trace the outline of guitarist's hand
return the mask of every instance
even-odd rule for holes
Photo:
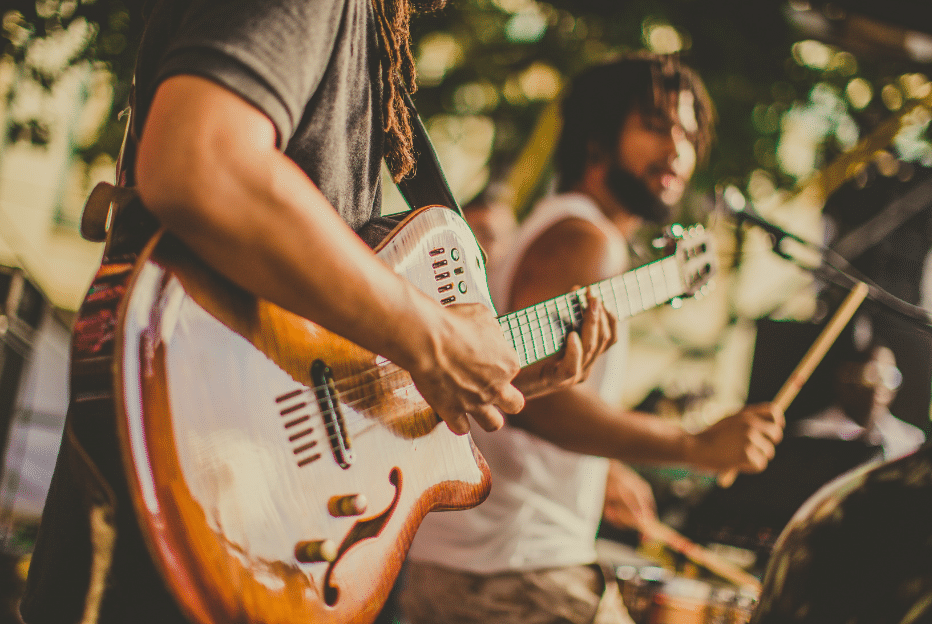
[[[417,370],[408,370],[422,396],[454,433],[465,434],[470,430],[468,416],[472,416],[485,431],[494,431],[505,423],[501,412],[516,413],[524,407],[524,396],[511,382],[521,367],[517,354],[504,338],[499,325],[486,306],[479,304],[458,304],[447,307],[442,330],[434,333],[433,347],[428,358],[422,358]]]
[[[694,465],[719,471],[734,470],[749,473],[762,472],[774,455],[776,445],[782,439],[785,422],[783,414],[773,403],[762,403],[747,406],[737,413],[722,419],[700,432],[690,437],[687,461]]]
[[[579,330],[568,334],[563,352],[524,369],[518,375],[514,383],[524,394],[526,399],[535,398],[577,384],[587,378],[594,363],[600,355],[617,342],[617,319],[606,311],[600,299],[592,294],[591,289],[587,289],[587,307],[584,313],[582,326]]]

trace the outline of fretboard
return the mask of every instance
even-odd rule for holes
[[[522,368],[556,353],[562,349],[568,334],[580,326],[586,305],[586,288],[578,290],[502,316],[498,320],[506,339],[510,340],[521,360]],[[622,320],[663,304],[684,294],[684,286],[675,257],[670,256],[592,285],[592,293],[600,299],[607,310]]]

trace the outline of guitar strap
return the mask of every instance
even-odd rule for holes
[[[414,173],[398,182],[397,186],[411,209],[438,204],[452,209],[462,216],[462,212],[449,187],[427,132],[407,91],[403,90],[404,100],[409,112],[415,155],[415,164]]]

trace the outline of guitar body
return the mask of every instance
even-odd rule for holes
[[[119,309],[114,357],[114,383],[123,460],[136,511],[153,558],[185,613],[197,624],[243,623],[260,624],[372,622],[384,604],[418,525],[430,510],[470,508],[485,499],[490,486],[489,470],[468,436],[456,436],[434,416],[404,370],[300,317],[242,291],[204,265],[174,237],[161,233],[152,240],[136,263]],[[419,288],[442,303],[481,302],[491,306],[481,252],[467,224],[449,208],[427,207],[412,213],[377,250],[378,256]]]

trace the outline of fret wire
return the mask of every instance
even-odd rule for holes
[[[655,295],[655,302],[658,306],[669,299],[668,293],[665,282],[663,279],[663,274],[662,267],[656,262],[648,265],[652,285]]]
[[[536,327],[536,336],[539,340],[540,347],[542,355],[542,358],[547,357],[551,354],[546,345],[546,339],[540,314],[540,309],[539,305],[535,305],[531,310]]]
[[[529,312],[526,308],[523,315],[527,325],[528,333],[533,353],[535,358],[535,362],[540,360],[541,356],[539,352],[539,345],[534,334],[534,329],[532,320]]]
[[[568,295],[563,295],[556,300],[558,311],[558,317],[560,320],[560,337],[561,343],[565,343],[565,339],[567,334],[567,324],[571,321],[572,315],[569,302]],[[564,306],[565,314],[559,310],[559,305],[561,302]]]
[[[522,318],[522,310],[515,311],[515,319],[517,326],[523,350],[525,355],[525,359],[528,364],[531,360],[531,355],[528,349],[527,338],[524,324]]]
[[[519,312],[518,320],[519,326],[521,330],[522,341],[522,345],[524,349],[525,357],[525,361],[527,365],[536,360],[532,360],[532,354],[530,350],[529,352],[526,332],[524,330],[524,326],[521,320],[520,316],[521,312]],[[534,344],[531,344],[532,349]]]
[[[525,365],[532,363],[558,352],[563,348],[568,332],[580,326],[586,305],[584,289],[579,292],[568,293],[540,303],[527,309],[514,312],[499,318],[499,324]],[[621,320],[662,304],[675,297],[685,294],[685,288],[675,256],[669,256],[592,285],[593,291],[607,309]]]
[[[685,287],[682,280],[675,257],[672,256],[662,261],[665,276],[668,287],[668,291],[675,296],[685,294]]]
[[[509,315],[510,323],[514,337],[514,343],[515,349],[518,353],[522,361],[522,366],[529,364],[526,347],[522,333],[519,316],[519,312],[515,311]]]
[[[607,288],[611,296],[610,298],[604,295],[601,298],[604,306],[607,311],[613,314],[617,317],[618,316],[617,307],[618,309],[617,293],[615,288],[613,279],[608,279],[599,283],[600,291],[604,293]]]
[[[516,313],[512,313],[510,316],[510,325],[511,323],[513,333],[516,328],[518,333],[514,334],[514,343],[515,349],[522,361],[522,366],[529,364],[527,349],[521,331],[520,322]]]
[[[641,311],[640,291],[637,286],[637,281],[633,272],[629,272],[624,275],[623,279],[628,302],[629,314],[633,316]]]
[[[636,275],[638,284],[641,294],[642,311],[648,310],[653,306],[654,300],[654,295],[650,280],[649,272],[643,267],[636,269]]]
[[[610,282],[615,302],[615,308],[614,312],[618,318],[618,320],[623,320],[631,315],[628,310],[628,300],[624,288],[623,279],[619,276],[611,279]]]
[[[562,343],[563,339],[562,328],[562,324],[559,320],[559,313],[558,302],[555,300],[551,300],[546,303],[547,317],[552,341],[556,350],[558,344]],[[553,307],[553,313],[550,312],[551,303]]]
[[[578,292],[573,292],[571,295],[573,303],[573,327],[576,328],[580,326],[582,322],[582,318],[585,302],[584,296]]]

